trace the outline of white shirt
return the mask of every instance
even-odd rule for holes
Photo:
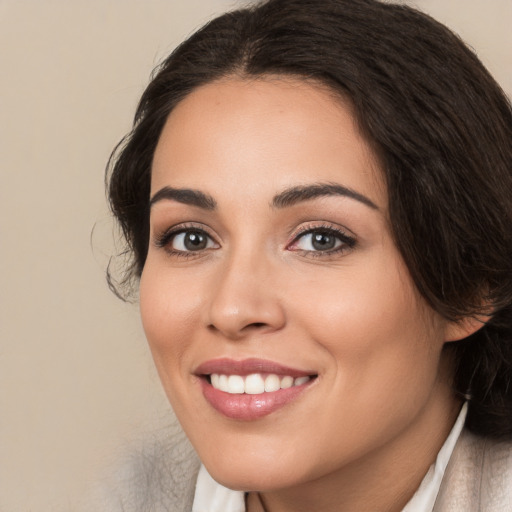
[[[432,512],[448,462],[464,425],[467,412],[467,402],[462,408],[456,421],[450,433],[437,456],[435,463],[430,467],[417,490],[402,512]],[[192,512],[246,512],[244,492],[231,490],[219,484],[209,475],[204,466],[201,466],[198,476]]]

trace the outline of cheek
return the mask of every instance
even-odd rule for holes
[[[198,315],[202,308],[201,299],[204,295],[200,289],[201,280],[190,278],[181,272],[169,272],[165,265],[154,261],[149,255],[140,280],[140,308],[143,327],[161,383],[170,403],[178,417],[185,418],[191,413],[190,401],[188,394],[190,385],[196,378],[191,375],[190,349],[198,329]],[[195,410],[193,416],[199,414]]]
[[[308,331],[316,345],[327,357],[325,379],[327,383],[325,399],[326,407],[316,412],[318,428],[330,428],[330,445],[322,448],[348,454],[353,446],[355,451],[363,438],[376,446],[395,434],[415,417],[427,401],[435,385],[442,344],[442,337],[432,316],[407,280],[403,281],[389,266],[386,273],[378,273],[363,286],[364,279],[347,275],[343,286],[324,287],[323,293],[310,294],[308,300],[310,306],[295,316],[301,319],[301,328]]]
[[[198,326],[197,315],[202,306],[201,301],[202,293],[198,286],[201,280],[190,278],[182,273],[173,273],[166,271],[165,266],[155,263],[149,255],[140,280],[140,308],[142,321],[145,333],[157,367],[163,379],[162,373],[172,374],[179,371],[181,361],[193,336],[194,329]]]
[[[288,303],[290,308],[297,308],[294,318],[303,318],[304,323],[308,324],[319,340],[332,340],[333,348],[346,343],[354,352],[365,352],[369,348],[379,349],[374,343],[377,338],[392,339],[394,332],[398,333],[407,329],[408,324],[414,323],[420,316],[415,305],[415,299],[410,282],[401,276],[401,270],[393,260],[388,266],[369,258],[364,263],[356,266],[337,269],[333,272],[328,268],[309,276],[305,272],[302,279],[295,281],[294,289],[290,295],[304,299]]]
[[[443,337],[434,313],[427,307],[419,296],[404,266],[398,258],[391,258],[380,265],[368,263],[360,269],[350,269],[337,281],[325,280],[324,286],[305,286],[309,290],[307,303],[294,316],[300,320],[303,329],[307,330],[316,344],[326,352],[331,361],[330,376],[337,384],[335,388],[351,389],[359,395],[362,404],[371,403],[375,405],[396,393],[403,393],[405,383],[412,396],[427,393],[436,377],[436,370],[443,343]]]

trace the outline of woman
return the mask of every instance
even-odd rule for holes
[[[123,284],[140,281],[140,307],[146,335],[166,393],[203,466],[186,456],[182,465],[173,453],[150,460],[136,492],[139,502],[123,503],[124,510],[192,510],[196,512],[267,511],[431,511],[510,510],[512,482],[512,281],[510,256],[512,252],[512,111],[506,97],[472,52],[441,24],[408,7],[369,0],[272,0],[218,17],[186,41],[161,65],[141,99],[133,129],[112,157],[109,190],[111,204],[134,259]]]

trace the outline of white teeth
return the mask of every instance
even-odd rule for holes
[[[212,386],[216,389],[232,394],[260,394],[266,392],[273,392],[282,389],[287,389],[293,386],[299,386],[309,381],[310,377],[306,376],[295,378],[288,376],[280,377],[274,374],[270,374],[265,377],[260,374],[256,373],[244,377],[237,375],[213,374],[210,377]]]
[[[245,382],[245,393],[250,394],[262,394],[265,390],[265,382],[260,374],[251,374],[246,377]]]
[[[310,380],[310,377],[306,376],[301,377],[297,378],[294,381],[294,386],[299,386],[303,384],[304,384]]]
[[[219,376],[218,385],[219,387],[217,388],[223,391],[228,392],[229,387],[228,386],[228,377],[225,375],[221,375]]]
[[[239,394],[244,393],[245,389],[244,384],[244,378],[238,375],[230,375],[228,378],[228,387],[227,391],[230,393],[235,394]]]
[[[264,387],[265,392],[273,392],[279,390],[281,386],[280,380],[278,376],[273,374],[267,376],[265,380]]]
[[[289,388],[293,386],[294,381],[293,377],[287,376],[286,376],[282,378],[281,381],[280,385],[281,389],[285,389]]]

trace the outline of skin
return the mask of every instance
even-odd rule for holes
[[[217,202],[214,210],[167,198],[154,201],[150,215],[151,235],[148,255],[140,283],[140,305],[144,328],[163,386],[184,429],[211,475],[229,488],[253,491],[248,498],[248,510],[284,511],[399,511],[412,496],[449,433],[461,405],[450,390],[451,365],[443,349],[445,342],[460,339],[474,330],[470,323],[451,324],[429,308],[416,289],[391,236],[387,217],[387,194],[377,160],[358,131],[348,105],[318,84],[278,77],[251,80],[234,77],[200,87],[179,103],[169,116],[154,155],[151,196],[165,187],[199,190]],[[256,421],[235,421],[220,414],[205,400],[195,368],[206,361],[222,357],[240,360],[256,356],[319,375],[295,401]],[[333,182],[358,193],[373,203],[341,195],[324,195],[283,207],[272,205],[273,198],[289,187]],[[341,250],[318,250],[300,229],[337,229],[354,240],[353,245],[337,242]],[[207,248],[188,252],[177,235],[163,246],[158,241],[169,228],[192,228],[208,233]]]

